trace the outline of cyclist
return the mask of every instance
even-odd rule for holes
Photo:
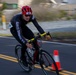
[[[20,13],[19,13],[12,18],[9,24],[10,31],[11,33],[15,38],[22,46],[21,55],[21,59],[24,65],[25,64],[26,65],[27,64],[25,54],[25,49],[27,49],[27,47],[32,48],[32,45],[28,43],[29,42],[25,39],[30,39],[34,38],[34,34],[26,25],[30,22],[32,22],[37,29],[41,34],[47,34],[45,32],[40,26],[36,20],[36,19],[32,13],[32,10],[30,6],[23,6],[21,10],[23,11]],[[33,43],[36,50],[36,52],[38,52],[38,48],[39,49],[37,45],[37,41],[36,39]],[[46,35],[45,36],[45,37],[49,39],[51,38]],[[36,58],[37,60],[38,62],[38,57]],[[35,54],[34,56],[36,56]]]

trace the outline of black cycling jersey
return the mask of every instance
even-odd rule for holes
[[[26,30],[25,29],[27,23],[28,24],[30,22],[32,22],[39,32],[42,34],[44,33],[44,31],[40,26],[36,20],[36,19],[32,14],[29,21],[28,22],[26,21],[22,18],[22,14],[21,13],[16,15],[11,19],[11,20],[9,24],[9,28],[15,30],[20,40],[25,44],[27,42],[24,37],[23,38],[22,31]],[[27,34],[28,36],[28,33]]]

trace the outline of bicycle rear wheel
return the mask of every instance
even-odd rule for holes
[[[47,51],[43,50],[41,50],[40,53],[40,65],[44,74],[46,75],[50,75],[50,74],[53,75],[59,75],[59,72],[56,64],[52,56],[53,55],[50,55]],[[56,70],[54,71],[53,72],[51,67],[53,63],[54,67],[55,65]],[[51,74],[51,73],[52,73],[53,74]]]
[[[25,72],[30,72],[32,70],[30,66],[27,67],[24,65],[23,64],[20,58],[21,57],[21,48],[23,47],[20,45],[15,46],[15,54],[17,58],[17,60],[19,64],[21,67]],[[27,54],[26,54],[27,55]],[[28,57],[28,56],[27,57]],[[27,61],[27,60],[26,60]]]

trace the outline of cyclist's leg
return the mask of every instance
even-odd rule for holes
[[[34,33],[28,27],[25,27],[25,31],[23,31],[23,34],[25,38],[30,39],[34,38],[35,36],[34,36]],[[35,51],[36,53],[34,53],[34,57],[37,57],[37,59],[39,58],[37,56],[39,56],[37,55],[39,51],[38,52],[39,48],[37,43],[37,40],[33,41],[33,46],[34,46],[34,48],[37,50]],[[35,59],[36,59],[36,58]]]
[[[10,30],[15,39],[22,45],[21,54],[21,59],[24,61],[26,61],[25,53],[26,49],[27,48],[25,44],[22,44],[22,43],[17,34],[15,30],[12,29]]]
[[[24,60],[26,59],[25,54],[26,48],[28,48],[24,45],[22,45],[21,52],[21,59],[25,59]]]

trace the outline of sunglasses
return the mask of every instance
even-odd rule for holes
[[[25,15],[26,17],[30,16],[29,17],[32,15]]]

